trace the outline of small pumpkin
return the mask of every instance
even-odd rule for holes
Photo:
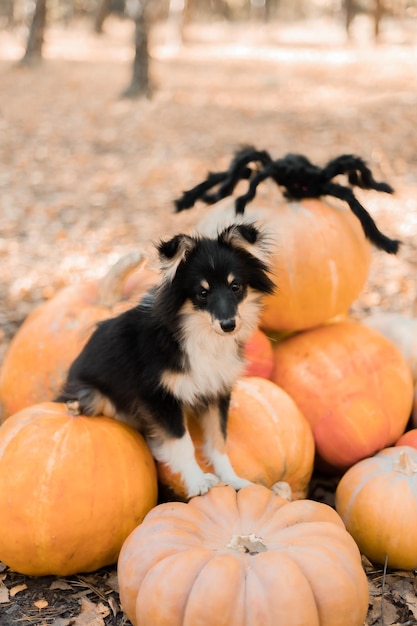
[[[367,556],[374,563],[383,564],[387,563],[388,567],[413,570],[417,568],[417,535],[415,531],[417,524],[417,450],[408,446],[386,448],[370,458],[360,461],[346,472],[339,483],[336,492],[335,505],[349,532],[355,540],[361,552]]]
[[[143,254],[134,252],[120,259],[101,280],[65,287],[52,298],[35,309],[26,319],[13,338],[6,353],[0,372],[0,421],[24,408],[40,402],[53,400],[58,393],[65,379],[70,364],[78,354],[94,329],[97,322],[112,316],[132,305],[132,298],[136,299],[156,282],[157,273],[149,267],[147,258]]]
[[[397,441],[395,445],[398,446],[409,446],[417,449],[417,428],[412,428],[404,433]]]
[[[273,369],[274,362],[272,345],[270,340],[266,334],[259,329],[257,329],[252,336],[246,343],[244,347],[244,353],[247,363],[243,375],[246,376],[256,376],[270,379]]]
[[[74,416],[63,403],[42,403],[27,408],[8,418],[0,428],[0,507],[1,513],[0,560],[18,572],[33,576],[56,574],[60,576],[95,570],[115,562],[123,542],[131,531],[138,525],[157,501],[157,481],[154,461],[142,437],[135,430],[110,418]]]
[[[118,560],[118,577],[122,607],[134,626],[149,624],[153,626],[275,626],[362,626],[368,607],[368,586],[357,547],[335,511],[325,504],[306,500],[289,502],[261,486],[253,485],[236,492],[229,486],[216,486],[206,495],[193,498],[189,503],[165,503],[155,507],[125,541]]]
[[[413,390],[411,371],[400,351],[383,335],[357,322],[347,320],[332,323],[294,335],[277,344],[274,348],[275,365],[272,379],[292,397],[311,426],[319,459],[332,469],[344,470],[363,458],[371,455],[383,448],[394,444],[406,428],[412,406]]]
[[[417,382],[414,388],[414,391],[413,406],[411,419],[414,426],[417,427]]]
[[[273,382],[259,377],[247,377],[239,380],[233,389],[228,419],[228,428],[226,448],[233,467],[239,476],[271,488],[276,482],[285,482],[290,485],[293,499],[305,497],[313,469],[314,455],[314,442],[310,427],[293,400]],[[157,463],[159,479],[162,485],[177,497],[185,499],[186,492],[179,475],[173,474],[167,465]],[[213,468],[205,460],[203,450],[204,444],[203,433],[196,416],[191,414],[188,420],[189,429],[196,449],[196,459],[205,471],[212,472]]]

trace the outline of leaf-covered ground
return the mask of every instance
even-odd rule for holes
[[[48,29],[44,64],[30,69],[16,66],[24,45],[22,30],[0,32],[0,360],[17,328],[32,309],[63,286],[99,276],[123,254],[139,247],[150,251],[154,239],[191,227],[200,208],[175,216],[172,201],[212,170],[226,166],[236,148],[247,142],[266,149],[277,158],[289,152],[301,152],[320,165],[344,152],[363,156],[378,177],[391,183],[397,192],[392,196],[365,191],[358,195],[386,234],[404,241],[397,258],[375,251],[370,279],[351,311],[356,316],[378,309],[417,314],[417,134],[417,86],[415,78],[417,39],[416,22],[384,23],[381,45],[374,47],[370,39],[370,25],[364,18],[356,22],[353,40],[349,45],[337,20],[295,25],[282,24],[245,26],[214,24],[189,28],[187,46],[178,45],[172,28],[158,28],[153,33],[151,70],[155,87],[153,100],[129,101],[118,97],[130,80],[132,24],[112,17],[106,24],[103,37],[92,36],[92,25],[83,21],[67,29],[55,27]],[[94,626],[127,624],[119,604],[114,568],[67,579],[24,577],[5,568],[0,570],[0,625]],[[413,572],[384,572],[366,564],[372,597],[367,624],[417,624],[416,580]],[[333,485],[318,481],[311,495],[331,502]]]

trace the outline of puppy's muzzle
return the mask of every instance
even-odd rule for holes
[[[223,332],[227,333],[232,332],[234,331],[236,327],[236,323],[235,318],[229,318],[221,320],[220,321],[220,326]]]

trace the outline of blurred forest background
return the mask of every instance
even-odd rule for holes
[[[393,197],[369,191],[354,191],[384,233],[403,242],[396,258],[375,250],[369,281],[351,311],[357,317],[379,308],[417,315],[417,0],[0,0],[0,363],[10,341],[29,312],[66,285],[98,278],[123,254],[139,249],[152,254],[153,241],[191,227],[206,208],[200,207],[175,215],[174,200],[212,171],[226,169],[236,149],[246,143],[269,151],[274,159],[296,151],[322,167],[333,157],[349,152],[365,159],[377,178],[393,185]],[[26,580],[27,589],[9,602],[0,624],[79,624],[73,617],[81,611],[73,588],[52,592],[49,581]],[[414,574],[392,576],[386,580],[384,614],[381,619],[381,571],[369,569],[372,592],[368,624],[417,624]],[[125,624],[114,593],[112,607],[93,624]],[[109,571],[90,577],[88,584],[108,599]],[[18,586],[24,577],[0,572],[0,580]],[[45,596],[50,604],[40,612],[34,603]],[[278,203],[283,198],[279,189],[275,190]],[[72,584],[82,585],[80,576]]]
[[[199,209],[175,216],[172,201],[211,171],[227,166],[236,148],[250,143],[279,159],[288,152],[301,152],[319,165],[343,153],[353,153],[365,159],[378,177],[386,180],[397,190],[394,198],[368,192],[362,199],[386,233],[404,240],[400,255],[394,259],[376,252],[373,274],[357,310],[378,306],[415,313],[416,287],[412,275],[416,261],[412,244],[416,229],[417,113],[416,57],[417,47],[417,0],[0,0],[0,357],[28,312],[64,285],[100,276],[120,255],[137,247],[150,248],[155,238],[193,225]]]

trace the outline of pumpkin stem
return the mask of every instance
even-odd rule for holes
[[[417,472],[417,463],[410,458],[406,452],[402,451],[398,457],[400,458],[393,463],[393,470],[410,476]]]
[[[233,535],[226,547],[238,552],[247,553],[254,555],[268,550],[267,546],[263,543],[262,538],[258,537],[252,533],[248,535]]]
[[[123,293],[123,285],[125,280],[129,273],[144,266],[148,260],[144,254],[138,251],[134,251],[122,257],[115,263],[101,280],[99,284],[98,305],[110,308],[122,299]]]

